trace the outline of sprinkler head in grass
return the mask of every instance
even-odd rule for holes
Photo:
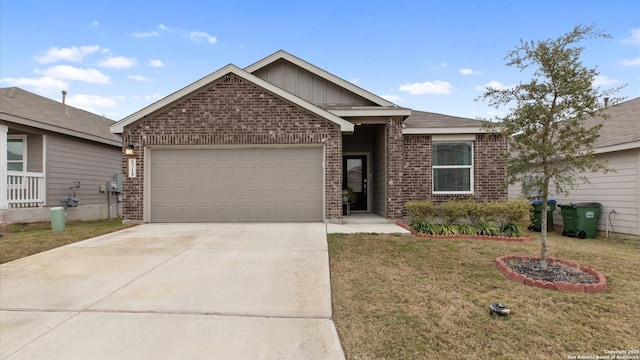
[[[490,315],[493,315],[506,316],[510,314],[510,309],[507,305],[497,302],[495,302],[490,304]]]

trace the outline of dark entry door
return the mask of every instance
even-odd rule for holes
[[[351,210],[367,210],[367,180],[366,155],[350,155],[348,156],[343,156],[343,189],[349,187],[356,194],[356,200],[351,205]]]

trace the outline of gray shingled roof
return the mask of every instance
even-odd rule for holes
[[[109,127],[114,121],[86,111],[40,96],[16,87],[0,88],[0,120],[51,131],[116,146],[121,146],[121,137],[111,133]]]
[[[444,128],[448,127],[452,128],[461,127],[472,127],[476,128],[482,125],[483,121],[447,115],[435,113],[412,110],[410,115],[404,122],[405,128]]]
[[[599,132],[599,137],[595,142],[593,148],[599,148],[636,142],[640,142],[640,97],[623,102],[615,106],[610,107],[605,112],[610,116],[605,119],[598,117],[591,118],[586,120],[585,125],[588,128],[599,124],[603,125]]]

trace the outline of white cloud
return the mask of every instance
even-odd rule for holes
[[[50,93],[55,90],[59,91],[67,89],[69,87],[68,84],[61,80],[53,78],[49,76],[45,76],[38,78],[8,78],[0,79],[0,84],[8,86],[12,86],[28,88],[34,88],[37,92]]]
[[[620,83],[620,80],[609,78],[603,75],[598,75],[594,80],[593,85],[598,86],[606,86],[615,84]]]
[[[352,78],[350,82],[353,84],[359,84],[361,80],[362,79],[356,78]]]
[[[493,80],[481,86],[477,86],[476,85],[475,90],[482,91],[484,91],[490,88],[493,89],[499,90],[503,90],[508,89],[514,87],[514,85],[505,85],[497,81]]]
[[[161,24],[157,27],[160,29],[164,31],[170,32],[174,32],[174,30],[168,27],[163,24]]]
[[[627,39],[624,39],[623,42],[628,43],[635,45],[640,45],[640,28],[635,28],[637,29],[631,29],[630,31],[631,33],[631,37]]]
[[[148,32],[138,32],[132,33],[132,36],[138,38],[145,38],[157,36],[159,35],[157,31],[150,31]]]
[[[97,20],[93,20],[91,23],[91,26],[94,27],[98,27],[100,24],[101,23]]]
[[[155,80],[148,78],[147,78],[142,75],[131,75],[127,77],[133,80],[144,82],[151,82]]]
[[[445,81],[437,80],[433,81],[429,81],[421,83],[417,83],[405,84],[399,87],[399,91],[408,92],[412,95],[431,94],[441,95],[444,94],[449,94],[452,87],[452,85]]]
[[[59,61],[81,62],[84,58],[86,56],[99,50],[100,50],[100,47],[95,45],[88,46],[82,46],[78,47],[74,46],[67,48],[63,48],[51,47],[45,55],[35,57],[36,61],[43,63],[51,63]]]
[[[620,63],[625,66],[636,66],[640,65],[640,57],[636,57],[635,59],[629,60],[621,60]]]
[[[161,60],[155,59],[153,59],[149,61],[148,65],[152,67],[163,67],[164,65],[164,64]]]
[[[55,79],[72,80],[81,81],[89,83],[104,84],[111,84],[110,77],[95,69],[90,68],[82,69],[67,65],[57,65],[43,71],[38,69],[35,70],[35,73],[44,75]]]
[[[401,97],[402,96],[389,94],[390,95],[381,95],[382,98],[391,102],[399,102],[406,101]]]
[[[154,94],[143,96],[144,100],[154,100],[159,99],[163,96],[161,94],[157,94],[158,93]]]
[[[462,70],[461,68],[459,72],[464,75],[482,75],[483,73],[482,71],[474,70],[467,68],[463,68]]]
[[[98,65],[103,67],[114,68],[128,68],[133,67],[138,65],[136,58],[126,58],[122,56],[117,56],[113,57],[110,57],[99,62]]]
[[[214,44],[217,42],[217,38],[214,36],[207,34],[209,33],[198,31],[193,31],[188,34],[189,39],[193,40],[197,42],[200,42],[204,40],[212,44]]]
[[[112,99],[100,96],[92,95],[77,94],[67,97],[67,103],[72,106],[84,109],[88,107],[97,107],[102,108],[117,107],[117,102]]]

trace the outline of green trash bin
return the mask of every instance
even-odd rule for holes
[[[50,210],[51,226],[52,232],[61,232],[65,230],[66,217],[65,213],[65,209],[62,207],[53,207]]]
[[[563,228],[562,235],[566,236],[575,237],[582,239],[587,238],[596,238],[598,233],[597,227],[601,204],[593,202],[586,202],[582,203],[575,203],[567,205],[559,205],[563,221]]]
[[[542,214],[542,200],[532,200],[533,212],[533,223],[528,230],[541,232]],[[554,231],[553,214],[556,208],[556,200],[547,200],[547,231]]]

